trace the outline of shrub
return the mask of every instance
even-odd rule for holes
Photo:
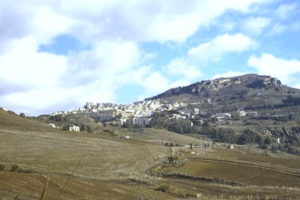
[[[265,144],[270,145],[272,141],[273,140],[269,137],[266,137],[264,141]]]
[[[169,192],[167,193],[171,192],[171,188],[172,189],[170,185],[164,184],[160,186],[159,186],[158,190],[164,192]]]
[[[6,165],[2,164],[0,164],[0,171],[4,171],[6,167]]]
[[[69,131],[69,127],[71,126],[68,125],[64,125],[63,128],[64,131]]]
[[[80,130],[81,131],[87,131],[87,126],[83,124],[82,123]]]
[[[21,168],[19,165],[12,165],[10,172],[11,170],[11,172],[24,173],[34,173],[35,171],[34,170]]]
[[[88,134],[89,133],[93,133],[93,130],[92,129],[88,124],[87,129]]]
[[[17,165],[12,165],[11,170],[9,171],[13,172],[17,172],[19,170],[19,166]]]

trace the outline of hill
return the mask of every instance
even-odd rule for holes
[[[287,85],[282,85],[281,81],[276,78],[269,76],[265,76],[254,74],[249,74],[240,76],[228,78],[220,78],[213,80],[208,80],[195,83],[185,87],[180,87],[171,89],[165,92],[153,97],[146,99],[147,100],[161,99],[171,101],[173,102],[178,101],[191,103],[195,102],[204,101],[208,99],[212,102],[221,104],[226,103],[227,104],[231,102],[242,104],[241,106],[247,106],[255,104],[256,106],[257,98],[258,96],[260,100],[260,104],[262,101],[266,105],[270,105],[279,104],[283,102],[281,101],[289,96],[300,96],[300,90],[286,86]]]
[[[9,111],[2,108],[0,108],[0,127],[3,129],[24,130],[22,131],[40,131],[42,132],[53,131],[49,126],[48,124],[42,122],[35,119],[36,118],[27,117],[18,115],[12,111]]]

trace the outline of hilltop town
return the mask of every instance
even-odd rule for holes
[[[56,112],[52,113],[53,116],[57,115],[80,114],[84,114],[89,117],[97,119],[101,121],[110,121],[114,124],[123,125],[123,123],[130,122],[134,124],[142,125],[146,125],[151,121],[151,117],[155,112],[174,111],[179,111],[179,114],[173,114],[172,117],[185,119],[188,118],[194,118],[194,115],[198,115],[200,112],[198,108],[195,108],[190,110],[186,109],[189,104],[181,102],[170,103],[164,102],[159,99],[155,100],[149,100],[137,102],[127,105],[123,105],[108,103],[99,103],[95,104],[93,103],[87,102],[85,106],[81,108],[70,111],[66,111]],[[206,101],[210,103],[210,98]],[[195,104],[202,104],[200,102]]]
[[[119,125],[126,123],[130,123],[136,125],[148,125],[151,120],[154,113],[168,112],[168,119],[193,119],[201,117],[200,123],[204,123],[202,119],[212,120],[221,122],[225,120],[229,121],[233,115],[240,117],[258,117],[259,113],[255,108],[251,107],[253,102],[250,102],[250,106],[244,103],[249,101],[246,95],[250,94],[260,101],[268,101],[272,96],[265,90],[272,87],[278,90],[283,86],[278,79],[267,76],[260,76],[251,74],[245,76],[229,78],[221,78],[214,80],[201,81],[186,87],[181,87],[169,90],[164,93],[148,99],[130,104],[124,105],[109,103],[95,103],[87,102],[85,106],[80,108],[69,111],[61,111],[52,113],[52,116],[58,115],[81,114],[110,124]],[[226,110],[222,104],[226,102],[233,102],[233,107],[227,107]],[[194,95],[187,98],[181,98],[183,94]],[[249,92],[244,88],[252,88]]]

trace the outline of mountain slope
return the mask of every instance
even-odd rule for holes
[[[35,131],[52,131],[56,129],[51,129],[48,124],[29,118],[21,117],[13,112],[11,111],[5,111],[5,110],[0,108],[0,128],[7,129],[21,130]]]
[[[271,106],[275,106],[281,103],[290,96],[300,98],[300,90],[283,85],[280,80],[277,79],[270,76],[265,76],[253,74],[248,74],[230,78],[220,78],[213,80],[208,80],[195,83],[185,87],[174,88],[158,95],[147,99],[148,100],[160,99],[166,101],[172,102],[201,103],[210,102],[214,105],[214,109],[225,109],[224,106],[231,111],[235,109],[249,107],[258,108]]]
[[[222,92],[233,89],[237,91],[241,91],[247,89],[271,89],[269,88],[278,89],[282,88],[286,89],[287,87],[281,84],[281,81],[275,78],[268,76],[262,76],[254,74],[248,74],[246,75],[229,78],[220,78],[213,80],[208,80],[195,83],[185,87],[180,87],[171,89],[165,92],[153,97],[149,98],[149,100],[157,99],[161,98],[165,98],[177,95],[188,94],[195,95],[200,97],[205,96],[210,96],[210,94],[222,93]]]

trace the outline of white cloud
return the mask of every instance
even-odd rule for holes
[[[171,75],[175,76],[179,76],[190,81],[199,78],[202,74],[202,73],[198,68],[198,67],[194,65],[190,65],[184,58],[179,58],[171,61],[168,66],[167,66],[163,69],[165,73]]]
[[[284,4],[280,5],[276,11],[276,13],[280,18],[284,19],[288,17],[288,15],[289,15],[294,11],[297,9],[297,5],[296,3],[293,3],[289,4]]]
[[[171,88],[182,87],[187,86],[191,84],[192,84],[192,83],[186,80],[178,80],[180,81],[176,81],[170,84],[169,89]]]
[[[168,89],[170,89],[169,87],[169,83],[168,79],[163,76],[160,72],[154,72],[147,77],[146,77],[141,86],[143,87],[143,95],[142,93],[139,97],[140,100],[156,95],[165,91]]]
[[[266,75],[270,75],[280,79],[283,83],[287,84],[288,82],[289,84],[292,82],[292,78],[294,74],[300,73],[300,61],[298,60],[287,60],[279,58],[277,58],[271,54],[264,53],[260,56],[262,57],[257,57],[254,55],[251,56],[248,61],[248,65],[256,69],[259,74]]]
[[[270,25],[271,21],[269,18],[262,17],[258,17],[254,18],[251,17],[251,18],[246,19],[242,27],[242,28],[247,34],[254,35],[259,35],[263,32],[264,28],[265,28]]]
[[[159,1],[146,0],[144,1],[123,1],[119,0],[109,1],[99,1],[67,0],[62,2],[57,0],[49,1],[40,1],[38,2],[30,0],[31,1],[21,1],[7,2],[2,4],[3,11],[9,10],[3,16],[6,20],[8,15],[15,20],[23,20],[15,26],[20,27],[13,30],[16,35],[26,29],[25,33],[35,33],[39,40],[46,42],[58,34],[64,34],[69,33],[76,36],[82,40],[92,41],[102,39],[114,39],[119,38],[127,40],[144,41],[173,41],[180,42],[184,41],[195,33],[199,27],[209,24],[217,17],[223,14],[226,10],[231,9],[243,12],[248,12],[251,5],[264,3],[266,1],[254,0],[248,0],[240,1],[234,0],[221,2],[217,0],[205,1],[191,0],[188,4],[183,0],[179,0],[175,2],[171,0]],[[12,22],[11,24],[17,24]]]
[[[240,76],[244,74],[248,74],[245,72],[238,72],[234,71],[230,71],[222,74],[217,74],[212,77],[212,79],[223,78],[231,77]]]
[[[0,55],[0,79],[6,81],[9,83],[14,83],[23,86],[25,85],[33,88],[47,86],[54,83],[52,81],[58,79],[59,77],[66,68],[67,57],[46,53],[37,53],[36,49],[37,45],[36,40],[32,37],[22,39],[11,42],[6,52]]]
[[[80,101],[80,105],[87,101],[93,101],[97,102],[104,101],[114,101],[116,97],[115,91],[126,84],[139,83],[148,71],[148,67],[142,67],[138,68],[140,61],[140,53],[139,49],[135,43],[129,42],[116,41],[112,42],[108,41],[102,41],[94,45],[95,49],[68,56],[60,56],[48,53],[38,53],[37,50],[38,45],[35,39],[31,37],[12,42],[10,46],[5,54],[0,55],[0,79],[1,85],[0,90],[3,95],[0,98],[1,103],[8,107],[12,107],[23,112],[31,108],[31,114],[37,114],[38,110],[50,112],[56,103],[59,109],[61,104],[69,109],[77,106]]]
[[[300,89],[300,84],[296,84],[298,85],[293,85],[292,87]]]
[[[0,21],[0,89],[1,93],[0,100],[1,106],[8,107],[19,112],[28,110],[29,114],[43,114],[40,112],[52,112],[55,107],[68,109],[86,101],[114,101],[117,95],[116,91],[126,84],[137,84],[145,87],[145,94],[155,95],[180,82],[170,83],[167,77],[162,76],[159,72],[154,72],[150,65],[145,66],[143,62],[145,58],[142,54],[138,42],[158,41],[163,43],[168,41],[177,42],[183,42],[193,35],[203,26],[210,25],[213,21],[229,9],[241,12],[248,12],[252,4],[266,2],[257,0],[249,0],[241,1],[233,0],[221,2],[217,0],[207,1],[192,0],[187,4],[185,0],[173,1],[174,0],[157,1],[147,0],[143,1],[101,0],[103,1],[91,0],[87,1],[81,0],[49,1],[45,0],[37,1],[31,0],[25,1],[18,0],[1,2],[0,11]],[[191,60],[208,56],[208,60],[215,59],[219,60],[224,53],[243,51],[251,47],[255,44],[251,39],[241,34],[235,35],[224,35],[191,50],[188,57],[181,64],[178,60],[171,63],[176,70],[172,72],[176,77],[182,71],[181,83],[186,83],[200,76],[201,72]],[[91,49],[62,56],[49,53],[38,52],[39,46],[43,44],[51,44],[59,35],[70,35],[82,43],[90,43]],[[186,73],[181,67],[190,67]]]
[[[223,31],[228,32],[233,30],[236,26],[237,25],[233,22],[227,22],[222,24],[221,23],[221,27]]]
[[[276,23],[271,29],[267,35],[270,36],[271,36],[275,35],[280,34],[288,30],[288,27],[287,26],[282,24]]]
[[[198,64],[202,62],[209,61],[217,62],[221,60],[222,56],[226,53],[235,52],[241,52],[253,47],[257,44],[248,37],[242,34],[238,34],[232,35],[225,34],[220,36],[219,36],[214,39],[213,40],[193,48],[188,51],[188,55],[189,59]]]

